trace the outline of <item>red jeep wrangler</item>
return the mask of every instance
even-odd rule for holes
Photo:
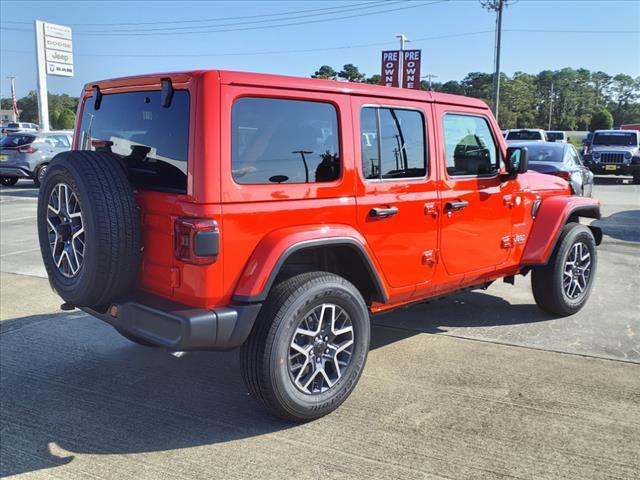
[[[315,419],[337,408],[355,387],[366,361],[370,334],[369,314],[471,288],[484,288],[497,279],[531,272],[536,304],[554,315],[572,315],[584,305],[592,287],[601,230],[579,224],[579,217],[599,218],[599,201],[571,195],[566,180],[527,171],[527,149],[506,147],[499,128],[484,102],[459,96],[368,85],[223,71],[194,71],[100,81],[84,87],[72,151],[54,157],[39,193],[38,220],[40,248],[52,287],[65,300],[64,308],[78,307],[107,322],[132,341],[176,351],[233,349],[241,346],[241,368],[247,388],[269,411],[283,418],[300,421]]]

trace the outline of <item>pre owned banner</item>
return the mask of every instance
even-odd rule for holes
[[[421,54],[421,50],[403,50],[403,73],[402,78],[403,88],[416,89],[420,89],[420,76]]]
[[[381,76],[381,84],[386,86],[399,87],[400,54],[400,51],[382,51]]]

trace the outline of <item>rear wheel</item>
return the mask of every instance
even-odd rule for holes
[[[549,313],[561,316],[571,315],[579,311],[585,304],[590,294],[592,287],[597,265],[597,253],[595,239],[588,227],[575,223],[569,223],[563,228],[558,243],[548,265],[532,269],[532,288],[535,300],[539,307]]]
[[[36,170],[34,179],[33,180],[35,186],[38,187],[41,185],[45,175],[48,169],[48,164],[43,164]]]
[[[18,181],[18,178],[12,177],[0,177],[0,183],[4,186],[11,186],[15,185]]]
[[[312,272],[298,275],[280,283],[273,288],[260,313],[253,331],[241,351],[241,367],[245,384],[252,395],[271,413],[286,420],[309,421],[328,414],[345,401],[355,387],[365,365],[369,346],[370,327],[367,307],[359,291],[344,278],[326,272]]]

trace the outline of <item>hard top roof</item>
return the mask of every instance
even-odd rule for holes
[[[388,87],[363,83],[356,83],[268,74],[221,70],[194,70],[190,71],[150,74],[117,78],[87,83],[84,88],[87,94],[96,85],[105,90],[111,88],[155,85],[159,86],[161,79],[169,77],[175,85],[188,83],[192,78],[207,75],[216,75],[222,84],[235,85],[247,85],[308,91],[382,97],[415,101],[445,103],[488,109],[486,103],[478,99],[456,95],[418,90]]]

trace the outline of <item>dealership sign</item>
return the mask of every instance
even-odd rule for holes
[[[381,76],[381,84],[387,86],[394,87],[398,87],[402,84],[402,88],[416,89],[420,89],[420,80],[421,50],[396,50],[392,51],[382,51]]]
[[[46,65],[46,73],[52,75],[72,77],[74,73],[73,59],[72,36],[71,28],[65,26],[43,22],[43,44],[45,53]]]

